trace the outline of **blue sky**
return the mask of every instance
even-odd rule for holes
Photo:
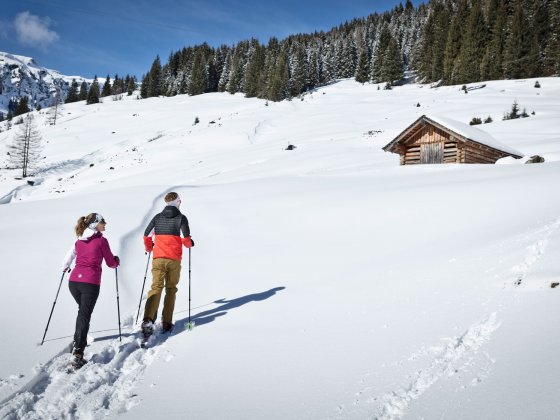
[[[40,65],[57,70],[66,75],[80,75],[86,77],[113,75],[135,74],[139,77],[146,72],[158,53],[165,63],[169,53],[186,46],[207,42],[212,46],[229,45],[254,36],[265,44],[272,35],[282,39],[291,34],[327,30],[347,20],[390,9],[400,2],[395,0],[247,0],[243,1],[225,0],[206,1],[202,0],[99,0],[87,3],[65,0],[19,0],[3,3],[0,13],[0,51],[34,57]],[[412,0],[416,6],[421,0]]]

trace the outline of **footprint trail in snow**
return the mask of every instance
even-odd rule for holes
[[[117,340],[113,340],[90,357],[90,361],[82,369],[70,374],[66,373],[71,357],[68,347],[40,367],[38,372],[28,383],[5,400],[0,405],[0,419],[40,419],[85,418],[92,419],[103,418],[128,411],[140,402],[133,390],[147,368],[157,357],[160,346],[140,350],[136,337],[123,338],[122,343]]]

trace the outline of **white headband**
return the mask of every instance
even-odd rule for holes
[[[88,225],[88,228],[92,230],[95,230],[97,227],[99,223],[102,223],[100,222],[105,220],[104,219],[102,215],[98,213],[96,213],[96,216],[94,221]]]
[[[174,200],[166,203],[167,206],[173,206],[177,208],[179,208],[181,201],[180,197],[178,197]]]

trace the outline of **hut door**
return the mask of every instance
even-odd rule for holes
[[[420,163],[425,164],[438,164],[443,163],[443,142],[433,143],[421,144],[420,153]]]

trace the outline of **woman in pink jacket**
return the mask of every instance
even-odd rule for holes
[[[119,258],[112,254],[107,240],[102,233],[105,229],[106,223],[103,217],[97,213],[93,213],[79,219],[75,228],[75,232],[78,239],[68,252],[63,263],[63,271],[70,270],[70,265],[75,258],[76,264],[70,275],[69,284],[69,289],[73,297],[79,306],[74,337],[73,352],[74,359],[73,363],[74,367],[79,368],[88,362],[83,358],[85,348],[87,344],[87,336],[89,329],[91,316],[99,294],[103,259],[109,267],[116,268],[119,264]]]

